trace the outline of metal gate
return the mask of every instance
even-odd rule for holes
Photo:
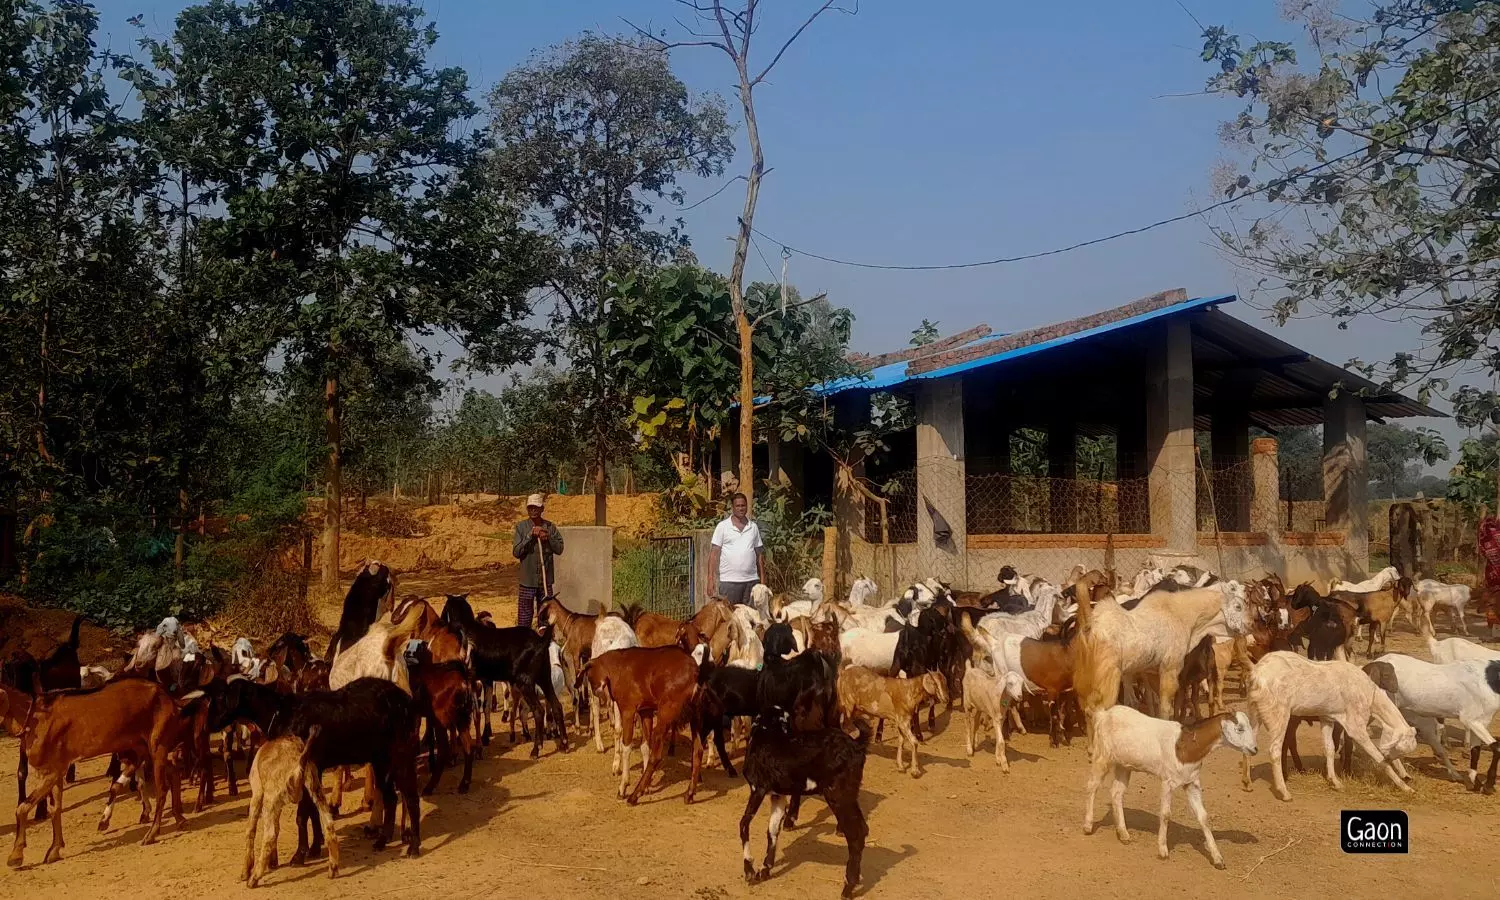
[[[648,610],[677,619],[684,619],[694,614],[695,574],[693,540],[691,536],[653,537],[649,539],[650,557],[649,584],[645,606]]]

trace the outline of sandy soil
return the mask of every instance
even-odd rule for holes
[[[1177,799],[1170,831],[1173,853],[1165,863],[1155,858],[1157,783],[1137,775],[1125,802],[1134,842],[1122,846],[1107,826],[1086,837],[1080,830],[1087,759],[1081,742],[1053,750],[1042,735],[1017,736],[1010,745],[1011,775],[999,773],[987,742],[971,760],[963,755],[962,714],[939,718],[939,733],[924,746],[922,778],[896,773],[890,742],[871,749],[861,802],[869,818],[872,838],[864,858],[864,895],[909,898],[1051,893],[1105,897],[1171,896],[1326,897],[1331,888],[1348,897],[1495,897],[1500,888],[1493,843],[1500,830],[1500,797],[1480,797],[1444,781],[1425,747],[1414,754],[1417,794],[1406,797],[1362,774],[1336,794],[1315,774],[1291,775],[1292,803],[1272,799],[1265,755],[1256,759],[1254,792],[1239,790],[1237,757],[1222,749],[1211,758],[1205,775],[1206,801],[1229,870],[1213,870],[1184,801]],[[617,895],[625,898],[836,897],[846,852],[821,801],[808,801],[802,826],[784,835],[775,879],[751,890],[742,883],[737,824],[747,793],[743,783],[711,769],[696,805],[684,806],[685,752],[667,762],[659,790],[633,809],[616,799],[608,759],[587,746],[558,754],[550,741],[535,763],[501,737],[476,767],[472,793],[456,795],[456,773],[447,773],[436,795],[423,801],[423,856],[415,861],[371,850],[351,814],[343,818],[345,874],[330,882],[321,866],[277,870],[267,879],[265,895],[305,898],[444,894],[452,897]],[[134,801],[123,803],[108,834],[94,831],[106,786],[101,759],[80,766],[81,782],[67,791],[63,861],[42,867],[51,828],[30,829],[27,868],[0,874],[0,896],[40,896],[57,889],[69,897],[243,895],[236,879],[242,857],[245,799],[225,801],[189,819],[184,829],[167,826],[158,845],[142,848]],[[1407,856],[1346,856],[1338,849],[1337,828],[1341,809],[1401,808],[1410,812],[1412,852]],[[0,740],[0,784],[12,784],[16,743]],[[0,838],[13,834],[13,794],[5,788],[0,804]],[[767,808],[752,827],[754,853],[762,857]],[[1316,736],[1304,728],[1304,758],[1317,772]],[[280,841],[285,860],[295,840],[289,816]],[[1399,634],[1391,649],[1416,650],[1416,636]],[[464,585],[433,581],[433,594]],[[1099,815],[1106,815],[1108,791],[1100,791]],[[512,607],[495,604],[496,616],[513,615]]]

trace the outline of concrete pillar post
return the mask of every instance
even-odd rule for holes
[[[1323,472],[1324,482],[1325,520],[1329,529],[1344,532],[1345,548],[1356,571],[1363,572],[1368,569],[1368,473],[1366,461],[1366,416],[1363,398],[1342,389],[1335,397],[1325,400]]]
[[[1249,530],[1251,482],[1249,467],[1249,417],[1244,405],[1237,405],[1216,408],[1212,414],[1211,431],[1213,483],[1219,530],[1237,532]]]
[[[1252,480],[1249,527],[1252,532],[1263,533],[1274,540],[1280,532],[1280,485],[1277,441],[1273,438],[1258,438],[1251,442],[1251,460]]]
[[[966,551],[965,457],[962,380],[957,379],[919,381],[916,392],[917,520],[918,561],[922,571],[932,577],[958,585],[967,586]],[[942,519],[940,525],[946,525],[946,535],[936,534],[934,512]]]
[[[1049,487],[1051,512],[1050,519],[1050,530],[1054,533],[1074,533],[1077,528],[1078,497],[1077,484],[1077,435],[1076,422],[1069,420],[1060,420],[1049,424],[1047,441],[1048,461],[1048,475],[1052,481]]]
[[[1193,372],[1190,323],[1183,317],[1171,317],[1164,320],[1148,342],[1149,352],[1147,383],[1146,430],[1149,470],[1150,523],[1152,532],[1162,540],[1169,555],[1197,556],[1195,443],[1193,428]]]

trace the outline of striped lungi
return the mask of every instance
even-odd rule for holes
[[[531,627],[534,617],[536,600],[540,597],[541,588],[521,585],[518,590],[518,602],[517,625]]]

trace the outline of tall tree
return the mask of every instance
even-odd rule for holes
[[[754,94],[793,43],[826,11],[835,10],[852,14],[855,10],[838,6],[834,0],[823,1],[784,42],[764,66],[751,62],[751,41],[759,26],[759,0],[747,0],[727,5],[720,0],[676,0],[693,11],[697,27],[708,29],[701,33],[691,31],[692,39],[671,41],[632,25],[638,33],[664,50],[688,45],[716,48],[728,56],[736,72],[738,92],[751,159],[746,181],[746,195],[735,238],[735,250],[728,282],[735,321],[740,365],[738,397],[740,411],[739,438],[739,489],[754,499],[753,467],[755,376],[753,347],[755,328],[777,311],[767,311],[755,316],[746,302],[745,271],[761,185],[766,169],[756,112]]]
[[[1270,206],[1217,230],[1226,252],[1253,270],[1279,295],[1274,308],[1281,319],[1308,312],[1327,314],[1343,324],[1365,315],[1420,324],[1424,344],[1365,366],[1392,385],[1417,384],[1421,397],[1445,392],[1455,376],[1492,386],[1500,375],[1495,310],[1500,294],[1500,151],[1494,123],[1500,120],[1500,3],[1483,0],[1366,0],[1348,4],[1302,3],[1287,7],[1305,28],[1314,57],[1306,63],[1290,42],[1263,40],[1247,45],[1221,27],[1206,28],[1203,58],[1217,65],[1208,88],[1246,101],[1225,132],[1249,164],[1222,174],[1227,197],[1253,195]],[[1500,412],[1500,394],[1470,385],[1452,393],[1459,424],[1473,428]]]
[[[1415,479],[1419,462],[1432,465],[1449,457],[1448,447],[1439,434],[1427,428],[1407,429],[1399,424],[1376,424],[1370,426],[1367,434],[1366,449],[1370,480],[1383,495],[1395,499],[1403,485]]]
[[[565,347],[573,363],[572,385],[584,393],[576,424],[587,436],[594,479],[596,524],[606,524],[606,471],[612,457],[628,446],[628,401],[607,361],[599,331],[607,312],[610,276],[664,263],[689,244],[680,219],[669,220],[660,208],[679,208],[685,199],[678,177],[720,175],[733,150],[723,102],[714,96],[697,97],[672,73],[666,56],[626,40],[588,34],[536,56],[507,75],[492,93],[496,166],[513,191],[558,243],[558,265],[549,283],[557,298],[553,320],[566,336]]]
[[[492,364],[528,359],[531,334],[515,325],[529,311],[525,299],[532,248],[506,207],[474,170],[483,135],[458,136],[476,113],[463,70],[428,65],[437,32],[412,3],[367,0],[210,0],[182,12],[169,47],[152,45],[153,56],[169,56],[198,78],[194,86],[229,124],[211,177],[222,184],[226,217],[202,235],[226,256],[237,259],[276,306],[268,324],[291,359],[321,374],[327,451],[322,583],[326,592],[336,589],[341,526],[343,373],[353,360],[369,361],[408,331],[444,328],[465,335]]]

